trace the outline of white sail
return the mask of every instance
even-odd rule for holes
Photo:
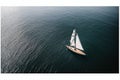
[[[70,46],[75,46],[75,34],[76,32],[74,28],[72,35],[71,34]]]
[[[78,34],[76,34],[76,48],[83,50],[84,50],[80,41]]]

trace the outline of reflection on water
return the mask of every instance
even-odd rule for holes
[[[2,37],[1,66],[2,66],[1,71],[5,73],[8,72],[33,72],[41,72],[76,72],[118,72],[118,7],[2,7]],[[76,28],[86,53],[87,53],[87,56],[83,56],[77,55],[73,53],[66,49],[65,45],[69,43],[70,38],[73,28]]]

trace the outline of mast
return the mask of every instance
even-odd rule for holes
[[[75,42],[75,50],[76,48],[76,35],[77,33],[75,31],[75,40],[74,38]]]

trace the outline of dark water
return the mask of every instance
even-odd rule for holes
[[[2,7],[2,40],[1,65],[1,69],[2,73],[19,73],[23,72],[27,73],[29,72],[33,73],[56,72],[60,73],[69,72],[81,73],[82,72],[107,72],[114,73],[118,72],[118,13],[118,7]],[[65,45],[70,43],[69,42],[70,38],[73,28],[76,28],[87,56],[83,56],[75,54],[66,49]]]

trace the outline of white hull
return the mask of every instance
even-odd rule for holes
[[[76,48],[76,49],[73,47],[66,45],[67,48],[73,52],[78,54],[81,55],[87,55],[81,50]]]

